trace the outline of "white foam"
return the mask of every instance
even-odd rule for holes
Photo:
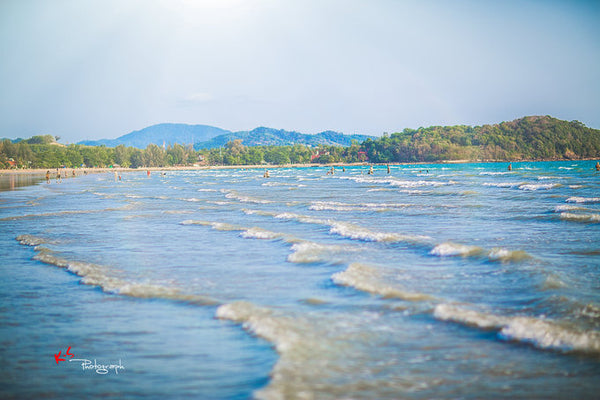
[[[491,183],[493,182],[486,182],[481,185],[486,186],[503,188],[510,188],[519,186],[519,184],[507,182]]]
[[[257,227],[253,227],[241,232],[240,236],[244,238],[267,239],[276,239],[285,237],[285,234],[266,230]]]
[[[434,314],[435,318],[446,321],[451,321],[479,328],[497,330],[499,339],[511,340],[529,343],[539,348],[569,351],[578,351],[600,353],[600,332],[594,331],[581,331],[564,324],[542,318],[519,316],[514,317],[497,315],[471,310],[466,308],[448,304],[440,304],[435,307]]]
[[[349,223],[343,222],[332,221],[328,224],[331,226],[330,233],[337,234],[352,239],[357,240],[381,242],[408,242],[419,243],[428,242],[431,238],[427,236],[413,235],[404,235],[396,233],[392,233],[375,231]]]
[[[488,254],[488,258],[492,261],[517,261],[526,260],[532,257],[526,252],[522,250],[511,250],[503,248],[493,248]]]
[[[436,245],[430,252],[430,254],[442,257],[445,256],[468,256],[475,255],[483,253],[483,249],[477,246],[464,245],[450,242],[446,242],[441,244]]]
[[[64,259],[48,249],[36,247],[37,255],[33,258],[41,262],[63,268],[80,277],[83,284],[101,287],[104,292],[142,298],[158,298],[189,302],[197,304],[210,305],[219,304],[216,300],[204,296],[183,294],[176,288],[145,282],[133,282],[117,277],[120,273],[116,269],[85,262]]]
[[[333,282],[339,285],[353,287],[358,290],[381,296],[388,298],[396,298],[409,301],[418,301],[433,300],[431,296],[425,294],[407,291],[401,288],[392,286],[382,279],[380,272],[375,268],[363,264],[353,263],[344,271],[333,274],[332,277]]]
[[[309,208],[312,210],[316,210],[320,211],[324,210],[333,211],[385,211],[395,209],[401,209],[413,206],[412,204],[394,203],[358,203],[352,204],[339,202],[323,201],[314,201]]]
[[[586,209],[581,207],[570,205],[561,205],[556,207],[555,206],[554,212],[558,212],[556,213],[567,211],[581,210],[585,210]]]
[[[211,226],[213,229],[221,231],[240,231],[245,229],[238,226],[226,223],[197,220],[186,220],[179,223],[182,225],[192,225]]]
[[[560,214],[560,218],[565,220],[577,222],[600,222],[600,214],[580,214],[564,212]]]
[[[222,190],[225,194],[226,192],[225,198],[236,200],[243,203],[267,204],[273,203],[272,201],[268,200],[260,199],[248,196],[242,195],[232,190]]]
[[[292,252],[287,258],[288,262],[297,263],[335,262],[334,263],[340,262],[348,257],[348,253],[358,251],[359,249],[349,246],[327,245],[306,241],[301,241],[303,242],[294,243],[291,248]]]
[[[542,190],[547,190],[560,186],[559,184],[524,184],[519,186],[520,191],[521,190],[531,191]]]
[[[600,203],[600,197],[570,197],[566,199],[566,202],[571,203]]]
[[[24,245],[33,246],[37,246],[42,244],[47,243],[47,240],[43,238],[32,235],[26,234],[22,235],[20,235],[15,239],[18,241],[22,244]]]

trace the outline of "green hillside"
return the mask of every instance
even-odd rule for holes
[[[464,125],[450,126],[435,126],[413,130],[409,129],[373,140],[366,140],[362,145],[371,162],[425,162],[451,160],[553,160],[595,158],[600,157],[600,130],[589,128],[578,121],[564,121],[548,116],[529,116],[509,122],[472,127]]]

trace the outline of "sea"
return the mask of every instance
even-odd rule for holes
[[[2,177],[0,197],[0,398],[260,399],[597,399],[600,392],[600,176],[594,161],[514,162],[509,172],[507,163],[428,164],[376,166],[370,174],[367,166],[289,168],[255,169],[242,168],[165,171],[88,174],[48,180],[13,175]]]

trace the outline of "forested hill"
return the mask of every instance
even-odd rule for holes
[[[121,145],[143,149],[150,144],[163,145],[171,145],[177,143],[184,145],[191,143],[206,141],[216,136],[230,133],[230,131],[215,127],[206,125],[196,125],[165,123],[154,125],[145,128],[122,136],[115,139],[89,140],[79,142],[79,144],[93,146],[97,146],[104,145],[108,147],[114,147]]]
[[[594,158],[600,158],[600,130],[589,128],[578,121],[564,121],[548,116],[528,116],[510,122],[472,127],[464,125],[452,126],[434,126],[426,128],[408,129],[373,140],[367,139],[362,145],[371,162],[413,162],[453,160],[552,160]]]
[[[228,142],[240,139],[244,146],[284,146],[297,144],[301,144],[311,146],[325,145],[342,146],[350,146],[353,140],[360,143],[373,136],[359,135],[360,134],[346,135],[338,132],[330,131],[326,131],[315,134],[305,134],[293,131],[287,131],[264,127],[260,127],[250,131],[245,131],[222,134],[204,142],[199,142],[195,143],[194,148],[199,149],[206,149],[217,148],[225,146]]]

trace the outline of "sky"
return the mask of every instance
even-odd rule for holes
[[[45,134],[60,136],[63,144],[88,139],[112,138],[162,122],[214,125],[231,131],[248,130],[261,126],[311,133],[327,130],[373,135],[435,125],[478,125],[508,121],[528,115],[549,115],[566,120],[578,120],[593,128],[600,128],[600,1],[511,0],[499,1],[469,0],[360,0],[0,0],[0,137],[17,138]]]

